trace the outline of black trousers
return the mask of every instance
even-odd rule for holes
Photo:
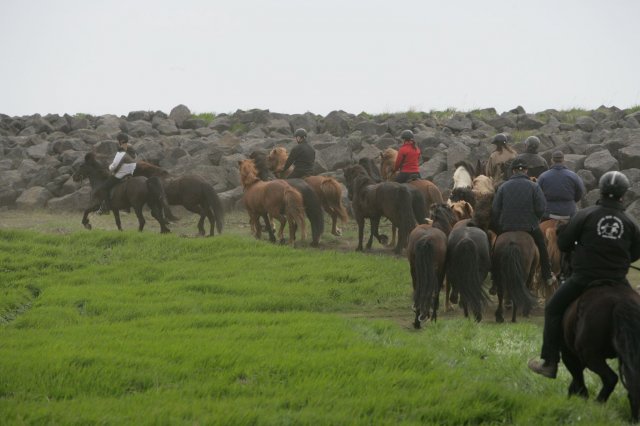
[[[421,179],[421,177],[419,173],[414,173],[398,172],[394,180],[398,183],[405,183],[411,180],[414,180]]]
[[[94,196],[97,196],[108,203],[110,203],[110,193],[111,189],[121,182],[121,179],[117,178],[114,176],[109,176],[107,180],[105,181],[93,191]]]

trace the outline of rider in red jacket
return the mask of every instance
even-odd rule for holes
[[[394,167],[394,171],[398,172],[395,178],[395,182],[404,183],[416,179],[420,179],[419,162],[421,155],[421,151],[415,142],[413,132],[410,130],[404,130],[401,134],[401,139],[403,140],[403,144],[398,153]]]

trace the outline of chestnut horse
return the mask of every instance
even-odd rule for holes
[[[186,175],[172,178],[167,171],[153,164],[143,161],[137,161],[134,176],[139,175],[149,177],[157,176],[161,178],[165,192],[167,196],[167,200],[170,205],[180,205],[184,207],[188,210],[200,216],[197,226],[199,235],[205,236],[204,222],[206,217],[210,223],[209,236],[214,236],[214,224],[219,234],[222,233],[224,222],[224,209],[220,200],[212,185],[203,178],[197,175]]]
[[[370,219],[370,237],[367,244],[367,249],[371,248],[374,236],[382,245],[387,241],[387,237],[378,233],[380,219],[384,216],[388,218],[394,226],[398,228],[398,240],[394,250],[398,255],[406,245],[408,234],[416,225],[416,221],[412,212],[412,199],[408,188],[398,183],[387,182],[377,183],[373,181],[362,166],[356,164],[344,167],[344,175],[347,182],[349,197],[352,201],[352,206],[355,218],[358,225],[358,242],[357,251],[363,251],[363,236],[365,219]]]
[[[415,317],[413,325],[417,329],[421,328],[421,323],[430,318],[434,321],[437,319],[437,311],[439,304],[439,294],[445,275],[445,264],[447,253],[447,237],[456,218],[446,204],[435,205],[432,217],[432,223],[428,225],[422,224],[415,227],[411,232],[408,238],[407,253],[412,281]]]
[[[529,233],[521,231],[511,231],[500,234],[497,238],[493,248],[491,273],[493,284],[497,291],[499,305],[495,314],[496,322],[504,322],[503,311],[503,299],[506,291],[513,303],[512,322],[516,322],[517,308],[522,309],[523,315],[527,317],[536,302],[536,300],[530,292],[533,285],[539,261],[539,254],[533,238]]]
[[[139,226],[138,230],[142,231],[146,222],[141,209],[146,204],[150,207],[152,216],[160,223],[161,234],[170,232],[165,214],[171,215],[160,179],[141,177],[126,177],[111,190],[111,207],[118,230],[122,231],[120,215],[119,210],[133,208],[138,220]],[[92,189],[98,193],[92,194],[91,205],[83,213],[82,224],[87,229],[93,229],[88,218],[89,213],[97,211],[106,195],[101,188],[102,184],[109,178],[110,174],[106,166],[98,162],[94,153],[89,151],[85,156],[84,162],[78,166],[72,177],[74,181],[79,182],[88,177]]]
[[[348,214],[346,209],[342,202],[342,185],[335,178],[328,176],[310,176],[303,179],[314,191],[320,200],[323,210],[331,217],[332,223],[331,234],[338,236],[342,235],[341,229],[337,226],[338,220],[344,225],[348,219]],[[271,150],[267,158],[267,163],[271,171],[277,176],[282,178],[286,178],[290,171],[283,175],[283,168],[289,155],[284,147],[276,147]]]
[[[303,199],[301,193],[284,180],[261,181],[257,175],[257,170],[252,159],[238,161],[241,181],[244,191],[242,199],[249,215],[251,228],[256,238],[260,240],[262,228],[259,222],[260,217],[264,218],[265,224],[269,224],[268,215],[281,223],[278,231],[279,241],[284,242],[283,234],[285,223],[289,223],[289,244],[294,247],[296,230],[300,227],[301,239],[305,239],[305,223]],[[275,242],[272,227],[267,225],[270,241]]]
[[[618,382],[618,376],[607,364],[606,359],[618,358],[619,372],[623,384],[627,389],[632,421],[636,423],[639,419],[640,401],[640,295],[628,285],[609,281],[596,281],[575,301],[567,308],[563,319],[564,341],[561,350],[563,362],[572,376],[572,381],[569,387],[569,395],[589,396],[584,380],[583,370],[587,368],[597,374],[602,382],[602,387],[597,397],[597,401],[606,402]]]
[[[319,246],[319,241],[324,229],[324,220],[322,207],[319,196],[311,185],[305,179],[295,178],[293,179],[287,179],[287,182],[301,193],[306,215],[311,225],[312,237],[311,247],[315,247]],[[259,179],[265,181],[273,180],[274,176],[268,166],[268,157],[265,151],[254,151],[249,156],[253,161],[257,171]]]
[[[543,234],[551,266],[552,273],[557,277],[561,277],[563,256],[557,244],[557,238],[556,231],[559,224],[567,222],[563,220],[551,219],[541,222],[539,225]],[[557,290],[559,284],[557,279],[556,282],[553,286],[539,285],[538,290],[546,300]]]

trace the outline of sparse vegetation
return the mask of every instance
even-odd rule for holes
[[[201,119],[207,123],[208,124],[209,124],[215,119],[216,115],[215,113],[209,112],[203,112],[205,113],[200,113],[192,114],[193,119],[194,118]]]

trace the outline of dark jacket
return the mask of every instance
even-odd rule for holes
[[[562,164],[554,164],[552,168],[542,174],[538,179],[538,184],[541,188],[545,196],[547,202],[547,206],[544,217],[549,217],[550,214],[562,216],[572,216],[576,213],[577,209],[576,203],[580,201],[585,192],[585,187],[581,178],[575,173]]]
[[[536,153],[528,152],[520,154],[515,158],[522,159],[526,162],[528,169],[527,173],[529,177],[534,177],[539,178],[540,174],[548,170],[549,168],[547,161],[543,157]]]
[[[621,202],[607,199],[600,199],[596,205],[578,211],[568,224],[558,235],[558,247],[567,253],[574,250],[575,254],[571,256],[573,272],[577,274],[585,275],[594,279],[603,278],[617,280],[625,278],[630,264],[640,258],[640,229],[634,219],[626,214]]]
[[[292,164],[295,168],[291,175],[288,176],[291,178],[300,178],[310,176],[313,174],[313,169],[315,161],[315,151],[305,140],[297,145],[292,149],[284,166],[285,172]]]
[[[500,232],[513,231],[530,231],[537,227],[546,207],[545,199],[541,189],[536,183],[531,181],[528,176],[522,173],[517,173],[511,177],[499,187],[494,198],[492,208],[492,222],[497,225]]]

